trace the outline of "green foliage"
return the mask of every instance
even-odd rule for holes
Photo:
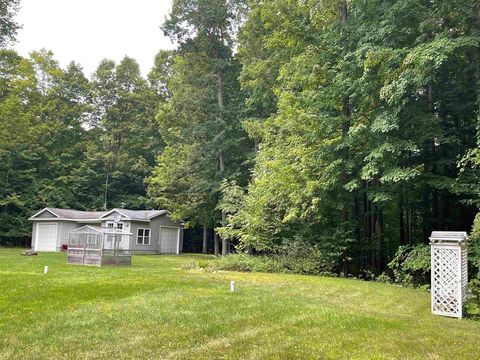
[[[11,43],[15,40],[17,32],[21,26],[16,22],[14,18],[18,11],[20,6],[20,0],[1,0],[0,3],[0,49]]]
[[[405,246],[399,247],[393,259],[388,265],[389,269],[393,272],[394,282],[406,286],[422,286],[430,283],[430,247],[427,245],[418,245],[413,247]]]
[[[282,269],[278,261],[272,257],[264,256],[255,256],[244,254],[230,254],[212,262],[209,266],[217,270],[222,270],[246,272],[254,272],[277,273],[282,272]]]
[[[276,248],[276,253],[265,255],[251,255],[243,253],[229,255],[216,260],[208,266],[216,269],[236,271],[256,272],[288,273],[310,275],[332,275],[336,269],[336,257],[322,251],[319,246],[313,246],[301,241],[296,241]]]
[[[166,145],[165,149],[157,159],[157,164],[152,175],[147,179],[150,195],[159,206],[168,208],[174,218],[184,220],[187,226],[202,225],[216,227],[221,220],[220,214],[223,210],[218,206],[222,196],[221,183],[228,178],[245,184],[250,165],[246,161],[253,147],[249,142],[241,123],[242,103],[243,97],[238,80],[240,65],[233,53],[236,31],[243,7],[241,1],[205,1],[175,0],[172,5],[172,9],[162,28],[166,34],[179,43],[179,47],[174,57],[170,59],[171,67],[167,77],[168,101],[159,108],[157,116],[162,138]]]
[[[468,255],[469,261],[471,265],[472,270],[471,275],[480,279],[480,213],[478,213],[475,218],[475,220],[471,232],[469,236],[468,249]]]
[[[468,287],[469,291],[468,298],[465,304],[465,311],[467,316],[474,319],[480,320],[480,279],[477,278],[470,281]]]
[[[474,1],[454,1],[424,2],[416,0],[386,1],[348,1],[346,16],[341,16],[339,2],[321,1],[274,1],[252,1],[247,19],[240,31],[239,57],[243,65],[240,79],[247,96],[244,127],[258,145],[252,177],[247,187],[242,187],[241,200],[227,218],[227,224],[219,230],[223,235],[239,241],[241,249],[264,252],[299,238],[319,246],[325,253],[337,239],[337,271],[359,275],[368,271],[374,274],[382,273],[390,260],[406,255],[398,246],[413,246],[426,241],[432,230],[470,228],[478,199],[478,167],[475,163],[477,145],[479,64],[478,48],[479,22],[466,20],[477,18]],[[413,262],[414,257],[422,258],[423,252],[414,250],[404,269],[399,268],[400,282],[423,283],[427,268]],[[228,192],[239,193],[233,186]]]

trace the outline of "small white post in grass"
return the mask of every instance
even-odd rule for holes
[[[48,266],[44,266],[44,274],[47,274],[49,269],[49,267]]]
[[[235,291],[235,281],[231,281],[230,284],[230,291],[233,292]]]

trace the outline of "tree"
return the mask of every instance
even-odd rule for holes
[[[331,249],[332,234],[336,234],[333,241],[342,254],[336,269],[345,273],[367,268],[381,272],[399,244],[427,241],[431,229],[467,228],[473,219],[471,209],[462,203],[462,191],[456,184],[457,173],[456,160],[475,147],[475,126],[478,113],[476,84],[478,64],[478,15],[473,1],[426,3],[414,0],[370,2],[319,1],[303,2],[255,2],[244,27],[240,53],[244,64],[241,77],[248,90],[250,104],[265,97],[275,102],[266,113],[259,105],[252,108],[252,118],[262,119],[257,129],[262,141],[257,157],[252,181],[237,213],[229,217],[230,236],[239,237],[242,247],[271,252],[279,245],[299,238],[322,245],[324,249]],[[269,71],[260,72],[267,63]]]
[[[143,181],[149,175],[155,160],[156,155],[162,147],[155,121],[155,112],[161,97],[154,85],[150,86],[141,76],[138,64],[134,59],[126,57],[117,66],[112,60],[103,60],[94,75],[92,86],[92,110],[88,140],[86,146],[87,160],[79,171],[83,187],[89,190],[91,198],[90,203],[95,202],[95,208],[103,208],[127,206],[133,208],[141,208],[151,206],[147,198]],[[103,198],[103,205],[99,203],[99,198]],[[81,174],[88,174],[83,178]]]
[[[15,242],[29,236],[30,228],[27,218],[34,211],[41,207],[53,204],[72,207],[77,204],[75,196],[71,189],[75,182],[72,171],[78,167],[83,158],[82,139],[84,132],[82,122],[84,118],[86,90],[86,80],[78,67],[74,64],[70,65],[67,71],[60,69],[51,52],[43,51],[33,52],[30,59],[24,59],[12,51],[3,50],[1,54],[2,62],[2,93],[0,101],[1,125],[0,154],[2,165],[2,201],[0,207],[3,227],[0,231],[0,238]]]
[[[206,1],[178,0],[173,2],[171,13],[163,25],[163,31],[180,45],[173,67],[173,74],[168,87],[172,95],[168,104],[158,112],[162,130],[162,136],[167,144],[166,150],[159,159],[156,175],[150,181],[150,192],[161,203],[168,203],[173,210],[176,216],[189,219],[191,224],[201,223],[205,228],[218,222],[214,214],[220,195],[220,183],[225,178],[238,175],[245,159],[246,137],[240,126],[239,108],[241,97],[237,76],[240,67],[233,57],[232,49],[234,41],[236,22],[240,14],[240,3],[232,1]],[[226,254],[228,250],[227,240],[222,238],[222,254]],[[168,174],[182,178],[181,188]],[[170,166],[178,170],[173,172],[160,172]],[[226,214],[221,209],[221,223],[225,224]],[[180,153],[182,158],[175,157]],[[168,146],[177,148],[171,150]]]
[[[20,0],[0,0],[0,48],[3,48],[10,43],[15,41],[16,36],[17,32],[21,27],[15,22],[14,18],[19,8]]]

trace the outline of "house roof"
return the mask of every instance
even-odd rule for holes
[[[46,210],[48,210],[54,214],[55,215],[61,218],[82,219],[96,219],[100,217],[105,214],[105,211],[83,211],[67,209],[53,208],[46,208]]]
[[[67,209],[53,208],[47,207],[30,217],[29,220],[49,220],[46,218],[37,218],[37,216],[46,211],[47,211],[59,219],[66,220],[104,220],[108,218],[108,216],[116,212],[120,213],[126,220],[133,220],[146,221],[169,212],[165,210],[133,210],[116,208],[109,211],[83,211]]]
[[[125,209],[115,208],[103,214],[101,217],[104,218],[111,214],[115,212],[119,213],[126,218],[132,220],[149,220],[160,215],[166,214],[168,212],[165,210],[133,210]]]

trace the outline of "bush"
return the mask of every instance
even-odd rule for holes
[[[249,272],[282,272],[278,262],[274,258],[266,256],[254,256],[241,253],[239,254],[230,254],[226,256],[222,257],[215,261],[214,266],[215,269],[234,271]]]
[[[470,277],[480,279],[480,212],[476,217],[469,237],[468,248],[468,255],[470,266]]]
[[[400,246],[396,253],[394,259],[387,265],[393,273],[393,279],[395,283],[405,286],[412,286],[416,287],[430,284],[430,247],[427,245],[418,245],[414,246]]]
[[[469,282],[469,296],[467,301],[465,305],[466,315],[471,318],[478,319],[480,320],[480,279],[475,279]]]
[[[374,280],[381,283],[392,283],[392,279],[387,274],[383,273],[379,276]]]
[[[285,272],[309,275],[331,275],[335,266],[337,261],[330,256],[321,251],[319,245],[311,245],[303,241],[295,241],[283,246],[279,248],[275,257],[279,263],[281,269]]]
[[[332,275],[332,271],[334,265],[333,261],[323,254],[318,247],[309,245],[299,241],[278,248],[276,254],[264,255],[230,254],[215,261],[214,268],[224,270],[250,272],[276,272],[300,274],[311,275]]]

